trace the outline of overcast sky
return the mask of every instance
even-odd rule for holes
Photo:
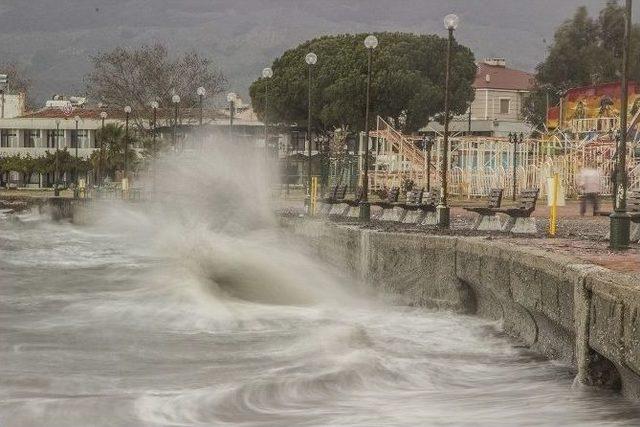
[[[56,93],[78,93],[84,89],[82,78],[89,69],[89,55],[121,45],[131,46],[158,41],[166,43],[175,51],[194,48],[211,57],[228,78],[231,90],[246,94],[248,85],[273,58],[302,41],[322,34],[390,30],[445,34],[442,23],[442,17],[451,11],[461,16],[461,22],[457,34],[459,40],[472,48],[477,58],[488,56],[505,56],[511,66],[531,71],[545,55],[545,39],[550,42],[555,27],[573,14],[578,6],[585,4],[594,15],[607,0],[299,0],[0,0],[0,62],[15,60],[25,66],[35,83],[35,95],[40,100]]]

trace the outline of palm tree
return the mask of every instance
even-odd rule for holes
[[[101,164],[102,176],[107,176],[114,180],[117,170],[124,170],[124,154],[125,132],[123,125],[113,124],[106,124],[103,130],[98,130],[97,137],[102,144],[102,149],[94,151],[90,157],[90,161],[96,171],[97,170],[99,161]],[[127,162],[131,170],[135,170],[138,164],[138,156],[135,150],[128,150]],[[130,146],[135,143],[135,138],[130,132],[129,137]]]

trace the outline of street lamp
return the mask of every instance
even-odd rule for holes
[[[511,133],[510,131],[509,136],[509,142],[513,144],[512,165],[513,165],[512,182],[512,200],[516,202],[517,182],[517,148],[518,144],[523,142],[523,135],[521,132],[518,140],[518,134],[515,132]]]
[[[173,149],[176,150],[177,129],[178,113],[178,109],[180,101],[180,96],[176,94],[174,94],[171,99],[171,101],[174,105],[174,117],[172,135],[172,141]]]
[[[442,162],[441,171],[441,193],[439,203],[436,209],[437,215],[437,223],[440,228],[449,228],[450,222],[450,209],[447,203],[448,188],[447,187],[448,163],[449,141],[449,92],[452,42],[453,42],[453,31],[457,28],[459,21],[458,15],[450,14],[444,18],[444,24],[448,32],[445,78],[445,89],[444,106],[445,108]]]
[[[75,141],[74,140],[75,150],[75,156],[74,173],[75,177],[74,182],[74,198],[78,198],[78,166],[79,158],[78,154],[79,136],[78,134],[79,130],[79,122],[81,119],[77,114],[74,118],[75,124],[75,133],[74,137]]]
[[[370,125],[369,121],[370,109],[371,70],[372,64],[372,55],[373,51],[378,45],[378,38],[374,35],[368,35],[363,42],[368,52],[367,83],[366,92],[365,134],[364,149],[364,157],[363,168],[364,170],[362,184],[362,198],[360,204],[359,218],[361,221],[368,222],[370,221],[370,205],[368,201],[369,180],[368,176],[369,164],[369,133]]]
[[[130,106],[124,106],[125,118],[125,130],[124,153],[124,177],[122,178],[126,180],[126,185],[128,188],[128,158],[129,136],[129,122],[130,114],[132,110]]]
[[[617,160],[615,186],[615,210],[610,216],[610,248],[619,250],[622,249],[628,249],[630,238],[630,215],[626,212],[627,196],[627,180],[626,159],[627,153],[626,142],[628,130],[627,125],[628,95],[628,78],[631,22],[632,0],[625,0],[625,21],[623,43],[623,48],[621,82],[622,88],[621,99],[620,122],[620,129],[617,150]]]
[[[203,124],[203,100],[206,95],[206,90],[205,88],[201,86],[202,87],[198,87],[196,92],[199,98],[199,124],[201,128]]]
[[[153,101],[150,103],[153,113],[152,136],[152,149],[154,162],[153,165],[153,188],[154,194],[156,189],[156,181],[157,159],[158,150],[157,147],[157,111],[159,107],[159,103],[157,101]]]
[[[273,76],[273,72],[271,68],[267,67],[262,70],[262,76],[265,81],[265,93],[264,116],[264,139],[265,157],[269,156],[268,155],[268,96],[268,85],[269,81]]]
[[[308,171],[307,190],[306,199],[308,211],[310,214],[311,202],[311,198],[312,168],[312,157],[311,134],[311,94],[312,72],[312,68],[317,62],[317,55],[314,53],[308,53],[305,57],[305,61],[308,66],[308,106],[307,129],[308,157]]]
[[[233,135],[233,128],[235,109],[235,103],[237,99],[237,95],[233,92],[229,92],[231,93],[228,93],[226,98],[229,104],[230,119],[229,124],[229,134],[230,140],[232,139]]]
[[[100,113],[101,123],[101,130],[99,146],[98,170],[97,176],[98,180],[98,186],[100,186],[102,182],[103,167],[104,145],[104,133],[105,121],[108,116],[107,111],[103,111]]]
[[[60,173],[59,168],[59,139],[60,123],[60,119],[56,119],[55,123],[56,123],[55,145],[56,149],[54,165],[54,196],[59,196],[59,177]]]

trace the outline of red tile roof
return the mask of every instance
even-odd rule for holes
[[[50,107],[24,114],[19,118],[50,119],[68,119],[72,120],[76,115],[83,119],[91,119],[100,120],[100,113],[105,110],[108,115],[108,119],[114,119],[125,120],[125,112],[119,109],[77,108],[69,115],[65,115],[63,111],[56,107]],[[179,113],[181,118],[190,118],[195,119],[199,117],[199,109],[195,108],[182,108]],[[226,117],[222,113],[213,109],[204,109],[203,114],[204,118],[211,119],[217,119]],[[174,114],[174,109],[158,109],[157,115],[159,120],[165,118],[172,118]],[[131,118],[142,117],[151,119],[153,112],[149,109],[138,113],[135,109],[131,114]]]
[[[533,85],[533,74],[500,66],[496,66],[480,63],[478,67],[473,87],[477,89],[495,89],[518,90],[530,90]],[[489,75],[489,81],[487,81],[487,75]]]

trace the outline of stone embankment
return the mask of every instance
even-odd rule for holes
[[[618,388],[627,396],[640,399],[640,284],[637,277],[609,270],[572,257],[512,243],[495,241],[484,237],[450,236],[378,231],[353,226],[295,219],[284,219],[285,226],[295,234],[310,242],[320,258],[381,289],[402,296],[408,303],[478,315],[482,317],[501,321],[506,332],[547,357],[567,363],[577,374],[582,383]]]

